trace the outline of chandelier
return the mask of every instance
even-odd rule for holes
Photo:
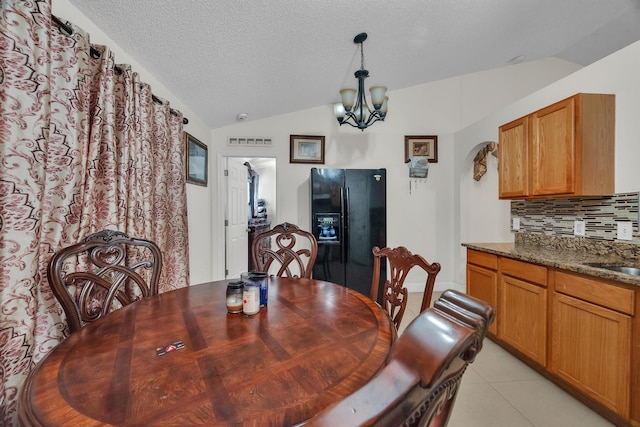
[[[374,86],[370,88],[371,97],[371,101],[373,105],[373,111],[369,107],[365,96],[364,83],[364,79],[369,76],[368,70],[364,69],[364,64],[363,43],[367,38],[367,33],[360,33],[354,39],[354,43],[360,44],[361,60],[361,68],[354,73],[355,76],[358,81],[358,90],[351,88],[340,89],[341,101],[334,104],[334,111],[337,119],[340,125],[346,124],[363,130],[377,121],[384,121],[387,111],[388,97],[385,96],[387,88],[383,86]]]

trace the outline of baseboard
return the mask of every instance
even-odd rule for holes
[[[434,288],[434,291],[439,292],[449,289],[453,289],[462,292],[466,292],[466,286],[452,282],[437,282]],[[416,283],[405,283],[405,287],[407,288],[409,292],[424,292],[424,283],[420,283],[414,282]]]

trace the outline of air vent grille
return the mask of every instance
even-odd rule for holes
[[[228,137],[228,145],[231,146],[272,146],[272,138],[252,137]]]

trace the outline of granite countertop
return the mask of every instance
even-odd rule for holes
[[[519,232],[514,243],[465,243],[461,245],[470,249],[542,265],[617,281],[636,286],[640,286],[640,276],[595,267],[588,264],[595,263],[640,268],[639,256],[640,246],[635,244],[606,241],[591,241],[594,239],[578,239],[562,237],[561,238],[546,236],[528,236]]]

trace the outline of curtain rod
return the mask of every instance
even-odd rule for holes
[[[72,27],[65,23],[56,16],[52,14],[51,17],[52,21],[65,33],[70,37],[74,32]],[[90,55],[95,59],[101,58],[101,52],[97,49],[92,46],[90,48]],[[161,104],[163,103],[161,99],[152,94],[152,99],[156,102]],[[120,67],[114,66],[114,70],[115,70],[117,74],[121,75],[123,71]],[[179,115],[178,111],[170,108],[170,113],[175,116]],[[189,120],[185,117],[183,117],[183,124],[188,124]]]
[[[163,101],[159,98],[153,94],[152,93],[152,98],[156,103],[163,104]],[[176,110],[170,108],[170,113],[175,116],[178,116],[179,114],[180,113]],[[183,124],[188,124],[188,119],[185,117],[183,117]]]

